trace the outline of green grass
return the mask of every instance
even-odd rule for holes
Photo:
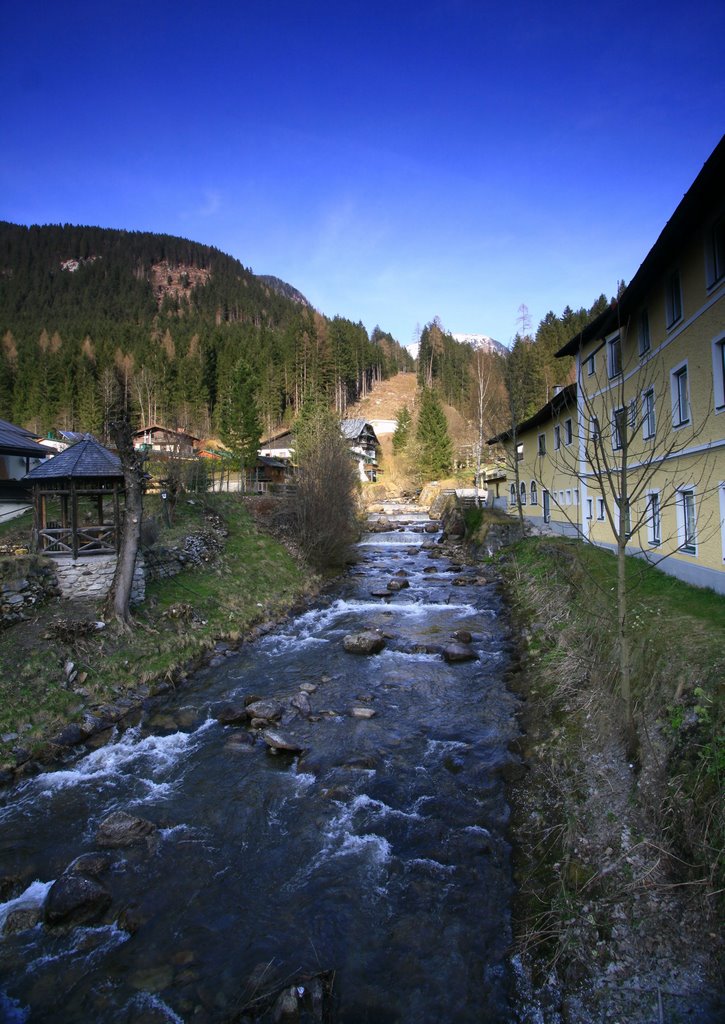
[[[663,800],[647,812],[662,821],[663,837],[691,867],[693,879],[706,883],[713,893],[725,884],[725,866],[722,861],[725,832],[722,796],[725,777],[725,598],[710,591],[694,588],[632,557],[627,559],[628,627],[632,658],[632,693],[642,744],[655,734],[665,743],[665,753],[657,755],[665,772]],[[558,707],[569,713],[579,706],[610,721],[617,704],[619,671],[616,635],[616,558],[608,551],[575,541],[558,538],[531,538],[510,546],[501,567],[521,622],[529,628],[528,654],[533,661],[536,693],[549,701],[549,713],[556,717]]]
[[[180,500],[171,529],[161,528],[159,542],[168,547],[191,532],[210,528],[203,515],[210,510],[223,519],[228,534],[222,552],[211,565],[183,571],[176,577],[148,585],[145,603],[136,610],[137,627],[129,635],[113,628],[66,643],[48,634],[55,620],[69,615],[69,604],[62,602],[45,607],[35,622],[22,623],[0,632],[0,732],[20,735],[0,745],[0,760],[11,761],[11,750],[19,743],[27,748],[56,731],[66,722],[79,719],[84,710],[113,700],[142,685],[177,677],[185,665],[193,664],[220,640],[238,640],[253,624],[279,616],[317,585],[315,579],[276,539],[260,531],[242,501],[237,495],[209,495],[206,499]],[[64,665],[69,659],[86,678],[82,682],[85,698],[65,686]],[[158,499],[149,498],[145,507],[146,518],[159,512]],[[85,617],[98,618],[100,606],[84,608]]]

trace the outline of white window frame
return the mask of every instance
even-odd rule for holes
[[[640,312],[638,320],[638,345],[640,358],[650,352],[651,344],[651,338],[648,309],[645,307]]]
[[[538,494],[536,481],[532,480],[530,486],[530,503],[533,507],[538,505]]]
[[[568,417],[564,422],[564,442],[565,446],[571,446],[573,439],[573,434],[572,419]]]
[[[599,497],[597,500],[597,521],[605,521],[605,503],[603,497]]]
[[[612,412],[612,434],[611,438],[613,451],[620,451],[623,447],[623,439],[620,432],[627,429],[627,411],[625,407],[617,407]]]
[[[511,506],[515,506],[517,504],[515,483],[511,483],[510,487],[509,502]]]
[[[692,413],[690,398],[689,375],[689,369],[688,360],[685,360],[671,369],[670,376],[672,411],[672,424],[674,429],[689,425],[691,421]],[[682,384],[683,376],[685,381],[684,396],[685,411],[687,415],[683,417],[682,412],[683,391]]]
[[[523,461],[524,457],[524,442],[518,442],[516,446],[516,461]]]
[[[554,427],[554,450],[557,451],[561,448],[561,434],[560,425],[556,424]]]
[[[595,355],[594,353],[587,357],[586,362],[587,375],[590,376],[594,375],[595,371]]]
[[[683,314],[683,304],[680,272],[678,268],[671,271],[667,277],[665,283],[665,321],[666,327],[669,331],[682,320]]]
[[[527,504],[527,490],[525,481],[521,481],[519,490],[520,498],[520,502],[523,507]]]
[[[593,520],[593,499],[590,497],[586,497],[586,516],[587,520]]]
[[[570,488],[565,489],[565,502],[567,506],[570,506],[572,502],[572,493]]]
[[[544,432],[537,435],[537,453],[540,457],[546,454],[546,433]]]
[[[646,505],[646,517],[648,542],[651,547],[656,547],[661,545],[661,513],[660,490],[653,489],[646,491],[645,495]]]
[[[690,485],[684,485],[677,488],[676,503],[676,511],[678,542],[678,548],[682,553],[697,557],[698,552],[697,529],[697,504],[695,487]]]
[[[590,441],[596,441],[600,439],[600,430],[598,417],[594,415],[590,418],[589,425]]]
[[[713,386],[715,409],[716,414],[725,412],[725,333],[713,339],[712,344]]]
[[[607,341],[607,366],[608,376],[610,380],[620,376],[622,372],[622,354],[621,335],[619,332]]]
[[[579,502],[579,488],[574,488],[572,492],[574,506],[578,508]]]
[[[641,397],[642,423],[642,435],[644,440],[650,440],[656,436],[656,412],[654,387],[650,386],[643,391]]]
[[[706,240],[706,283],[708,291],[714,288],[725,278],[725,214],[722,214],[709,228]]]

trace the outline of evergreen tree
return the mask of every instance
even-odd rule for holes
[[[220,403],[219,424],[221,438],[231,451],[235,461],[242,471],[255,463],[259,446],[261,432],[256,405],[256,385],[248,365],[244,359],[238,360],[226,382]]]
[[[429,480],[444,476],[450,471],[452,464],[452,445],[448,432],[446,418],[438,398],[431,389],[424,389],[422,393],[416,436],[419,447],[419,467],[422,477]]]
[[[407,444],[409,439],[412,426],[412,418],[406,404],[398,412],[396,426],[392,440],[393,453],[399,454],[403,451]]]

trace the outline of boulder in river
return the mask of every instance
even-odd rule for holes
[[[261,735],[271,752],[282,751],[290,753],[302,753],[303,748],[299,742],[276,731],[271,730],[267,730]]]
[[[215,714],[216,719],[223,725],[232,725],[246,722],[249,718],[248,708],[242,703],[229,702],[218,708]]]
[[[53,884],[48,892],[43,911],[46,925],[75,925],[87,923],[100,917],[111,903],[110,893],[96,880],[80,874],[73,873],[60,876]]]
[[[43,915],[43,911],[41,905],[32,905],[16,906],[7,913],[2,931],[3,935],[9,935],[28,930],[35,927],[41,920]]]
[[[275,700],[269,699],[262,699],[247,705],[246,710],[250,718],[259,720],[270,721],[278,720],[282,715],[284,710],[282,704]]]
[[[387,590],[392,592],[399,591],[403,589],[408,588],[410,585],[408,579],[393,579],[388,582],[387,586]]]
[[[354,634],[349,634],[344,637],[343,645],[346,652],[354,654],[369,655],[378,653],[383,649],[385,642],[384,637],[378,632],[374,630],[367,630]]]
[[[354,706],[351,710],[352,717],[363,719],[370,719],[376,716],[376,711],[373,709],[368,707]]]
[[[96,834],[96,840],[101,847],[127,847],[142,841],[157,832],[157,827],[151,822],[145,819],[133,816],[123,811],[118,811],[113,813],[100,824]]]
[[[74,860],[66,869],[66,874],[71,873],[78,873],[93,878],[97,878],[109,870],[112,862],[112,858],[110,854],[95,852],[90,852],[81,855]]]
[[[311,714],[312,709],[309,697],[307,693],[303,691],[300,691],[291,698],[290,705],[298,711],[302,716],[307,717]]]
[[[476,660],[478,656],[473,648],[466,644],[458,642],[454,642],[444,645],[442,652],[444,660],[449,663],[456,663]]]
[[[460,629],[455,631],[452,635],[453,639],[463,644],[470,644],[472,640],[472,635],[468,630]]]

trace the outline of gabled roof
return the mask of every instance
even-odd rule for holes
[[[350,418],[341,421],[340,427],[343,437],[349,440],[354,440],[360,437],[368,428],[367,432],[374,438],[377,444],[377,438],[374,430],[370,422],[360,418]]]
[[[68,448],[34,469],[24,477],[24,480],[31,481],[54,478],[96,478],[100,477],[123,478],[123,471],[120,458],[93,439],[87,439]]]
[[[627,322],[643,303],[650,291],[678,259],[686,241],[702,223],[722,210],[725,175],[725,137],[724,135],[678,206],[629,284],[616,302],[556,352],[556,356],[575,355],[585,343],[605,336]]]
[[[146,428],[138,429],[132,433],[132,437],[136,438],[154,432],[158,432],[178,438],[187,438],[196,441],[200,440],[199,438],[187,431],[167,427],[157,424],[149,424]]]
[[[575,409],[577,404],[577,386],[575,382],[566,386],[545,405],[529,418],[518,425],[517,430],[517,436],[531,428],[549,421],[563,409]],[[513,432],[511,428],[486,441],[489,445],[506,441],[511,439]]]
[[[10,455],[18,455],[23,457],[44,458],[48,457],[48,450],[36,442],[34,434],[24,428],[17,426],[6,421],[0,419],[0,453]]]

